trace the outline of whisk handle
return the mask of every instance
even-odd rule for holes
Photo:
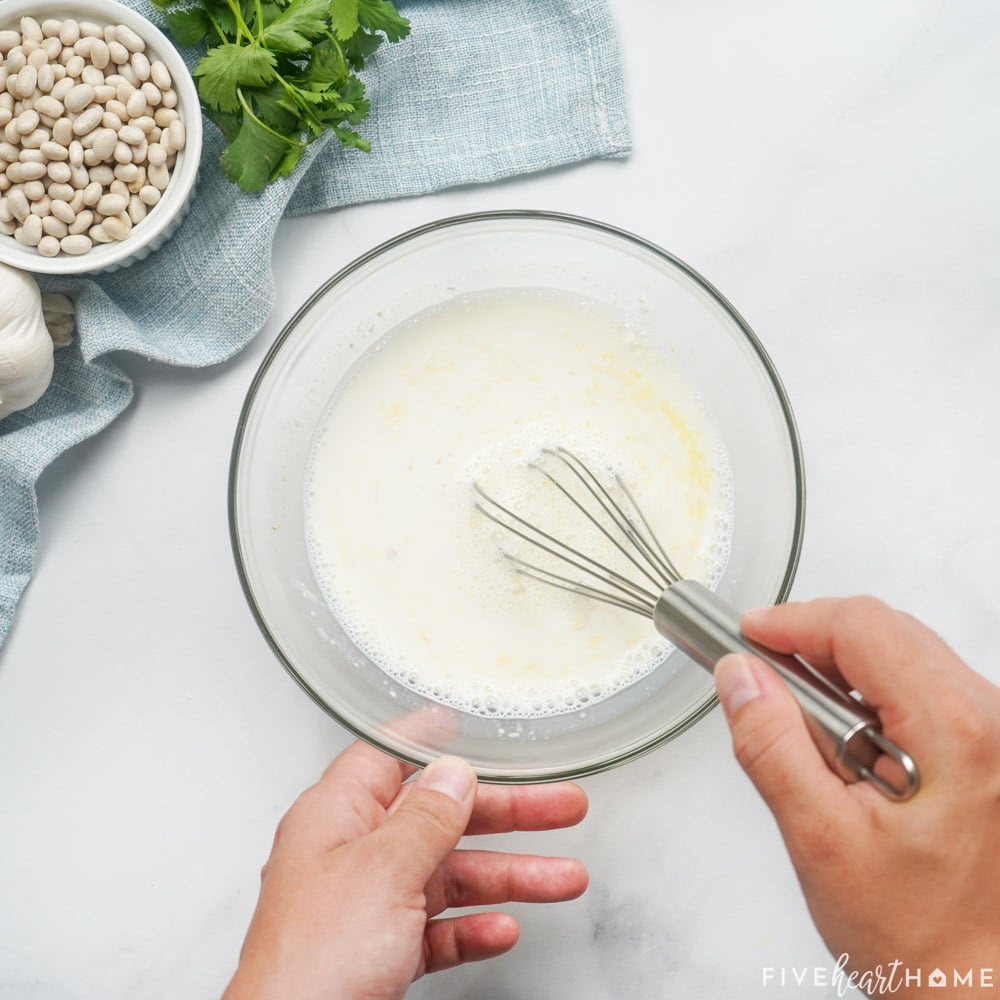
[[[910,798],[919,788],[919,775],[912,757],[883,735],[878,717],[857,698],[798,657],[771,650],[747,639],[742,633],[739,611],[695,580],[681,580],[664,591],[655,606],[654,622],[658,631],[711,673],[719,659],[729,653],[750,653],[764,660],[782,677],[799,703],[814,741],[833,771],[846,781],[868,780],[887,797],[900,801]],[[897,764],[898,780],[891,782],[874,772],[874,763],[884,753]]]

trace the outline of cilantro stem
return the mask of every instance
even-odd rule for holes
[[[246,99],[241,88],[237,88],[237,96],[245,114],[250,118],[263,130],[279,140],[292,147],[302,149],[308,144],[277,132],[255,115],[249,103]]]
[[[257,40],[260,45],[264,45],[264,18],[261,0],[254,0],[258,30]]]
[[[253,44],[255,41],[253,33],[245,21],[239,3],[234,0],[226,0],[228,6],[235,20],[237,31],[237,45],[242,38],[245,38]]]

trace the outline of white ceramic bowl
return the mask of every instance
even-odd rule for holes
[[[601,223],[540,212],[496,212],[442,220],[390,240],[336,274],[299,310],[278,339],[251,385],[236,436],[230,482],[230,525],[238,569],[249,604],[266,639],[289,672],[322,707],[350,730],[401,758],[421,765],[446,752],[467,758],[486,781],[529,782],[584,775],[627,761],[682,733],[717,703],[711,676],[677,651],[643,679],[582,711],[534,719],[488,719],[438,705],[395,682],[353,645],[334,615],[326,607],[308,555],[304,522],[306,471],[314,435],[331,397],[369,350],[407,318],[461,295],[502,288],[548,288],[599,302],[627,316],[642,316],[645,329],[657,332],[657,343],[670,352],[712,412],[730,459],[733,474],[734,524],[730,561],[717,590],[739,608],[785,599],[795,574],[803,530],[804,490],[801,453],[792,413],[777,373],[756,337],[732,306],[694,270],[650,243]],[[350,489],[352,469],[343,470],[345,488]]]
[[[78,256],[63,254],[45,258],[33,248],[23,246],[11,236],[0,234],[0,261],[23,270],[47,274],[71,274],[113,271],[145,258],[169,239],[187,213],[198,173],[202,144],[202,119],[199,98],[189,70],[171,41],[148,20],[115,0],[0,0],[0,30],[17,30],[22,17],[29,16],[38,20],[71,18],[103,25],[124,24],[146,41],[148,58],[161,60],[169,70],[178,99],[177,109],[186,129],[186,146],[177,156],[170,181],[160,200],[124,241],[96,245],[85,254]]]

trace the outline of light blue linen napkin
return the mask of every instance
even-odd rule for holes
[[[410,37],[395,45],[384,44],[369,62],[364,75],[373,109],[361,131],[372,143],[373,153],[341,149],[336,142],[315,142],[295,174],[251,197],[225,181],[216,163],[223,144],[214,126],[208,125],[199,183],[191,212],[168,243],[144,261],[106,276],[40,280],[45,289],[67,293],[76,300],[78,334],[72,346],[57,351],[53,385],[35,406],[0,421],[0,645],[8,635],[17,602],[34,570],[38,523],[35,482],[47,464],[66,449],[101,430],[126,408],[132,396],[132,382],[103,355],[122,349],[174,365],[205,366],[223,361],[243,348],[268,316],[274,300],[270,255],[274,231],[283,214],[303,214],[359,202],[416,195],[461,184],[485,182],[595,157],[619,157],[629,153],[630,139],[617,43],[607,0],[414,0],[398,4],[413,26]],[[162,15],[146,0],[123,1],[162,27]]]

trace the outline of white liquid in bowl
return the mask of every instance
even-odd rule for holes
[[[496,499],[555,536],[610,562],[612,549],[530,464],[546,447],[567,446],[600,475],[621,474],[682,573],[714,587],[726,567],[732,528],[732,494],[728,460],[710,416],[667,353],[656,348],[642,331],[602,305],[549,291],[525,289],[460,297],[402,324],[364,356],[327,408],[313,445],[307,476],[305,520],[311,561],[326,601],[358,648],[396,680],[425,696],[475,714],[504,717],[538,717],[573,710],[608,696],[656,668],[670,650],[648,619],[520,577],[501,553],[502,547],[535,562],[537,555],[476,511],[472,482],[478,482]]]

